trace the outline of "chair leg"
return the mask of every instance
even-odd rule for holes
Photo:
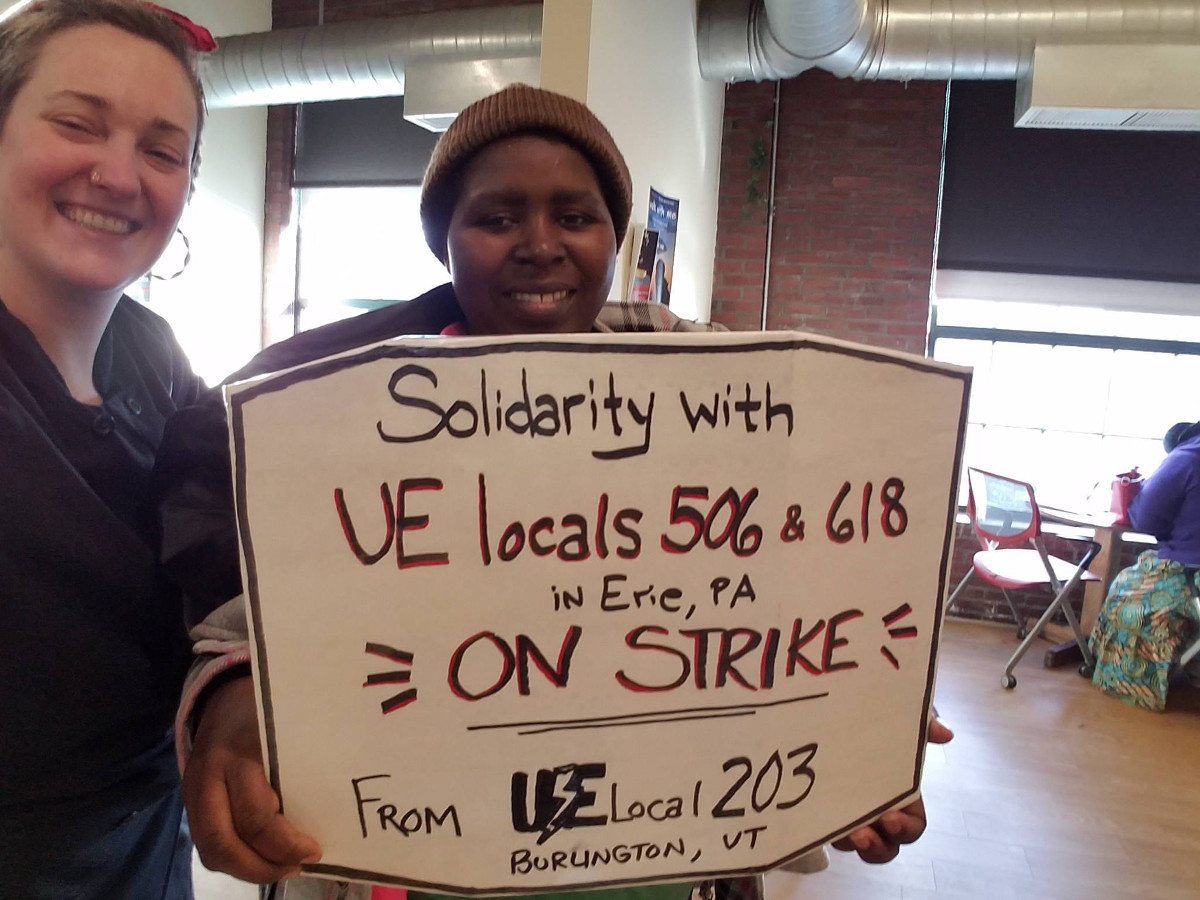
[[[1188,650],[1182,656],[1178,664],[1180,669],[1185,669],[1200,652],[1200,638],[1198,638]]]
[[[1055,609],[1053,602],[1035,625],[1026,635],[1007,663],[1001,681],[1002,688],[1010,689],[1016,686],[1016,681],[1013,670],[1020,660],[1040,634],[1042,627],[1049,621]]]
[[[947,600],[943,614],[948,614],[953,607],[956,600],[959,594],[965,587],[974,575],[974,567],[968,569],[966,573],[952,592]]]
[[[1077,620],[1067,601],[1068,594],[1079,582],[1085,569],[1081,565],[1059,592],[1010,658],[1005,668],[1001,681],[1002,686],[1007,689],[1015,687],[1016,681],[1013,670],[1030,646],[1040,635],[1042,630],[1059,608],[1063,608],[1083,656],[1086,668],[1090,670],[1094,662]],[[1081,675],[1085,667],[1080,667]]]
[[[1179,669],[1185,669],[1190,663],[1200,652],[1200,637],[1199,635],[1190,648],[1187,649],[1181,657],[1178,664]],[[1198,623],[1200,623],[1200,597],[1193,597],[1193,602],[1197,616]]]
[[[1024,616],[1020,612],[1011,594],[1006,589],[1000,589],[1009,606],[1014,620],[1017,626],[1016,637],[1020,640],[1025,638],[1027,633],[1027,622]]]
[[[1070,603],[1066,601],[1065,590],[1054,603],[1060,605],[1081,651],[1083,662],[1079,669],[1081,675],[1090,678],[1094,671],[1095,661],[1091,654],[1087,636],[1083,634],[1081,626]]]

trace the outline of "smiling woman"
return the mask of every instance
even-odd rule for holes
[[[585,107],[566,97],[517,84],[467,107],[435,147],[424,181],[420,215],[428,245],[449,270],[468,331],[479,334],[564,333],[590,330],[605,300],[613,277],[616,251],[625,236],[632,202],[632,180],[624,159],[607,129]]]
[[[474,333],[581,332],[589,329],[605,300],[613,277],[616,247],[613,219],[605,203],[595,172],[583,154],[562,140],[521,134],[482,149],[463,169],[457,202],[448,227],[446,260],[468,323]]]
[[[33,328],[53,304],[72,304],[73,320],[89,320],[93,330],[105,323],[123,289],[151,267],[173,234],[188,196],[192,153],[197,140],[198,120],[192,89],[184,70],[165,49],[112,26],[100,24],[69,29],[49,37],[24,86],[7,109],[0,137],[0,188],[7,201],[0,216],[0,290],[10,310]],[[88,401],[97,398],[89,389],[90,364],[64,355],[56,360],[77,399]]]
[[[6,201],[0,216],[0,295],[9,311],[34,332],[78,401],[98,401],[90,367],[96,345],[124,289],[150,268],[173,234],[189,194],[198,149],[203,107],[184,39],[169,20],[165,26],[174,46],[167,46],[99,17],[65,16],[51,28],[37,26],[52,19],[53,11],[89,4],[39,4],[7,23],[0,53],[0,188]],[[138,4],[116,2],[89,5],[99,9],[108,6],[134,16],[163,18]]]
[[[122,295],[162,254],[187,203],[197,162],[204,103],[193,59],[199,35],[154,6],[133,0],[41,0],[0,23],[0,309],[0,454],[0,628],[9,648],[0,658],[0,700],[6,710],[0,752],[0,896],[30,898],[77,896],[189,898],[189,850],[168,724],[187,656],[180,597],[159,574],[149,492],[150,476],[167,417],[196,399],[202,389],[165,322]]]

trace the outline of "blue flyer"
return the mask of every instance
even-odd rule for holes
[[[647,230],[657,231],[658,240],[650,282],[650,300],[669,305],[678,220],[679,200],[664,195],[651,187],[647,224]]]

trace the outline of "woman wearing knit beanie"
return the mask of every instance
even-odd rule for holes
[[[469,331],[475,334],[589,331],[611,286],[617,249],[624,236],[630,213],[632,184],[626,164],[607,130],[585,106],[564,96],[518,84],[466,108],[436,146],[425,177],[421,206],[422,224],[430,249],[447,267]]]
[[[451,283],[404,303],[311,331],[264,351],[233,379],[273,371],[404,334],[498,334],[633,330],[704,330],[710,327],[681,321],[657,304],[604,307],[630,214],[632,189],[628,167],[607,130],[583,104],[550,92],[517,84],[467,107],[437,144],[425,176],[420,213],[427,243],[450,272]],[[253,692],[245,660],[246,642],[229,640],[230,634],[247,632],[240,597],[228,598],[213,583],[237,583],[238,558],[232,554],[174,574],[192,597],[215,597],[194,635],[225,652],[199,657],[180,711],[180,754],[187,756],[184,788],[194,840],[207,865],[250,881],[269,882],[298,874],[300,864],[320,859],[320,846],[286,822],[263,771]],[[223,405],[217,400],[172,422],[162,467],[176,473],[180,528],[174,528],[170,492],[163,513],[166,533],[177,533],[196,520],[196,498],[207,494],[228,505],[229,472],[224,423],[204,420],[224,415]],[[898,843],[912,841],[924,830],[924,813],[918,804],[886,815],[883,828],[862,827],[850,837],[864,858],[882,862],[895,854]],[[574,895],[579,897],[685,900],[690,884],[622,888]],[[300,878],[282,884],[273,896],[282,900],[327,896],[328,883]],[[203,544],[236,547],[236,541],[201,535],[178,550],[180,558],[194,558],[193,548]],[[389,890],[349,884],[339,898],[393,897]],[[220,510],[232,531],[233,511]],[[202,715],[191,715],[202,696]],[[197,446],[207,434],[211,446]]]

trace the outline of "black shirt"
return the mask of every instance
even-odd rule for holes
[[[0,856],[42,832],[62,844],[100,834],[175,788],[178,782],[169,734],[189,654],[179,595],[162,577],[156,561],[156,518],[149,494],[151,472],[168,416],[197,399],[202,389],[165,321],[126,297],[121,299],[101,340],[92,374],[103,404],[91,407],[76,401],[30,331],[0,303],[0,835]]]
[[[213,388],[197,403],[171,419],[160,452],[153,489],[158,499],[162,534],[161,557],[173,580],[182,586],[186,595],[186,620],[190,627],[202,621],[209,613],[242,591],[225,406],[220,389]],[[287,368],[401,335],[435,335],[464,316],[448,283],[411,300],[385,307],[304,333],[266,348],[242,369],[229,376],[227,383]]]

